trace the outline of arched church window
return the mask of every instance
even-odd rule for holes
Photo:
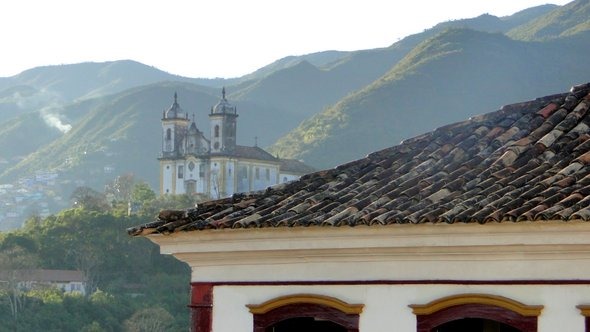
[[[171,130],[169,127],[166,131],[166,140],[170,140],[171,138]]]
[[[253,332],[264,332],[313,331],[340,332],[358,332],[359,324],[359,316],[363,308],[363,304],[349,304],[331,297],[308,294],[298,294],[277,298],[258,305],[247,305],[254,318]]]
[[[537,332],[537,319],[543,307],[528,305],[500,296],[481,294],[460,294],[439,299],[423,305],[410,305],[417,319],[417,332],[429,332],[438,331],[442,332],[459,331],[472,331],[477,332],[490,330],[504,332]]]
[[[215,138],[219,137],[219,133],[220,129],[219,125],[216,125],[214,128],[214,137],[217,137]]]

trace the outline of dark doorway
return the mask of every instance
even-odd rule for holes
[[[347,332],[347,329],[333,322],[325,320],[317,320],[312,317],[302,317],[298,318],[293,318],[284,320],[277,323],[267,328],[264,332]]]
[[[473,318],[465,318],[448,322],[437,327],[432,330],[432,332],[521,332],[520,330],[510,326],[493,320]]]

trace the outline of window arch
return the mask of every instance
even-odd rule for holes
[[[219,137],[220,132],[220,128],[219,125],[215,125],[214,130],[214,137],[217,137],[215,138]]]
[[[585,318],[585,331],[588,332],[590,331],[590,305],[584,304],[582,305],[578,305],[577,307]]]
[[[516,329],[523,332],[533,332],[537,331],[537,319],[544,306],[531,306],[500,296],[480,294],[461,294],[442,298],[423,305],[410,305],[414,313],[417,317],[417,332],[432,332],[438,327],[444,324],[466,318],[474,318],[495,321]]]
[[[340,328],[341,331],[352,332],[358,332],[359,316],[363,309],[364,305],[360,304],[349,304],[334,298],[320,295],[302,294],[297,294],[277,298],[258,305],[249,305],[247,306],[254,317],[254,332],[265,332],[269,329],[289,320],[310,318],[330,321]]]

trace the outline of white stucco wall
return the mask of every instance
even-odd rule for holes
[[[161,194],[165,194],[168,193],[173,194],[172,185],[174,170],[174,163],[170,161],[162,163],[161,168],[161,183],[162,189]]]
[[[590,303],[590,222],[573,221],[550,221],[530,223],[434,224],[341,227],[292,227],[224,229],[193,232],[179,232],[172,235],[151,235],[150,239],[159,244],[162,253],[172,254],[192,267],[191,281],[218,284],[214,289],[214,331],[251,331],[253,319],[245,305],[258,304],[284,295],[308,293],[333,297],[352,304],[364,304],[365,308],[360,317],[361,332],[416,331],[416,320],[408,304],[422,304],[453,295],[475,293],[501,296],[529,305],[543,305],[538,332],[584,332],[584,318],[575,306]],[[235,285],[244,282],[254,286]]]
[[[352,304],[364,304],[359,323],[360,332],[416,332],[416,318],[408,304],[425,304],[437,299],[456,294],[478,293],[503,296],[530,305],[543,305],[544,307],[538,321],[538,332],[566,332],[585,332],[584,319],[575,305],[590,303],[590,286],[586,285],[435,285],[431,284],[419,285],[329,285],[263,286],[215,286],[214,291],[213,331],[252,332],[253,318],[246,305],[251,304],[259,304],[278,297],[293,294],[309,293],[333,297]]]

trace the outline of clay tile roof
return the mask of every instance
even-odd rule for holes
[[[548,96],[525,102],[504,106],[500,110],[471,118],[404,141],[398,145],[375,152],[364,158],[341,165],[335,168],[308,174],[293,182],[275,186],[259,192],[235,195],[229,198],[204,203],[195,208],[173,213],[164,210],[157,221],[128,229],[130,235],[139,235],[220,228],[255,227],[302,227],[313,226],[328,227],[406,223],[483,223],[509,221],[520,221],[590,219],[590,83],[573,87],[568,93]]]

